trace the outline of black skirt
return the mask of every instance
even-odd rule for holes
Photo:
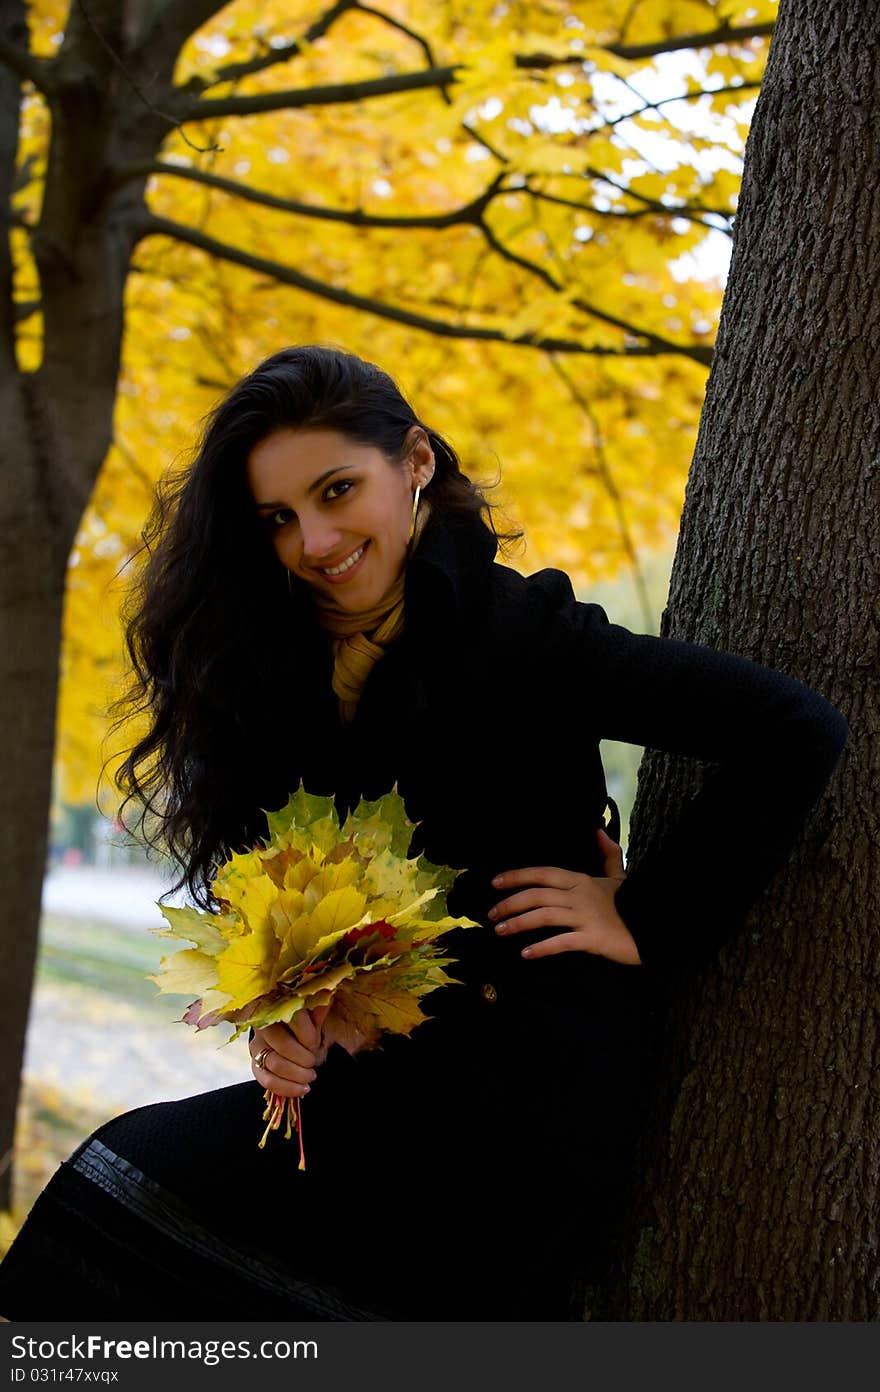
[[[541,963],[502,979],[448,987],[429,1000],[434,1019],[353,1058],[334,1045],[302,1107],[306,1170],[298,1170],[298,1142],[271,1132],[262,1150],[264,1092],[254,1080],[177,1101],[140,1107],[104,1124],[61,1166],[33,1208],[0,1269],[0,1313],[9,1320],[84,1319],[523,1320],[580,1318],[574,1299],[578,1274],[600,1275],[623,1214],[650,1077],[646,1002],[641,971],[582,954],[568,954],[570,994],[540,992]]]

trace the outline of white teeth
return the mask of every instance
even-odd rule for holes
[[[345,561],[337,567],[333,568],[325,569],[323,573],[334,576],[342,573],[353,566],[359,559],[365,549],[365,543]]]

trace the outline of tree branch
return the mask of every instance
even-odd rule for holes
[[[776,23],[769,21],[736,27],[725,23],[710,31],[670,37],[648,43],[634,44],[613,43],[602,45],[604,51],[621,58],[637,61],[662,54],[692,48],[702,48],[721,43],[738,43],[757,37],[771,37]]]
[[[132,45],[132,50],[147,58],[147,65],[162,73],[170,73],[176,58],[187,39],[224,7],[223,0],[162,0],[153,6],[153,11],[144,30]]]
[[[347,83],[330,84],[236,97],[178,101],[177,119],[181,122],[199,121],[223,117],[251,115],[279,110],[354,102],[382,96],[447,86],[456,80],[455,75],[461,68],[461,63],[409,73],[393,74],[380,78]]]
[[[534,200],[570,208],[600,218],[631,220],[649,216],[679,217],[725,235],[732,235],[731,227],[721,228],[707,222],[699,214],[715,216],[730,221],[735,214],[729,209],[718,209],[698,204],[683,204],[672,206],[634,194],[642,199],[644,206],[633,209],[600,209],[591,204],[555,195],[527,186],[528,193]],[[519,191],[506,188],[505,192]]]
[[[311,88],[204,100],[198,94],[221,82],[235,81],[292,58],[301,50],[302,39],[244,62],[224,66],[209,80],[194,77],[175,93],[180,98],[194,98],[189,104],[181,100],[178,119],[183,122],[369,99],[373,97],[436,87],[444,89],[455,81],[462,64],[435,66],[428,42],[408,26],[372,6],[360,4],[355,0],[340,0],[307,30],[306,41],[311,41],[327,32],[336,19],[352,9],[370,14],[401,31],[421,46],[430,66],[414,74],[396,74],[360,82],[318,85]],[[712,31],[639,45],[613,44],[604,46],[609,53],[635,61],[661,53],[725,42],[742,42],[750,38],[772,34],[773,22],[739,27],[723,25]],[[561,58],[545,54],[515,55],[516,66],[525,69],[539,69],[582,60],[577,54]],[[207,10],[209,0],[193,0],[179,7],[184,11]],[[167,19],[162,23],[166,36],[172,31]],[[190,24],[188,19],[182,26],[175,23],[174,32]]]
[[[125,7],[121,10],[117,0],[76,0],[69,11],[67,28],[64,36],[63,55],[72,49],[78,56],[75,61],[94,68],[94,80],[100,87],[109,81],[108,63],[116,68],[147,111],[168,126],[180,129],[180,124],[175,113],[162,110],[145,88],[159,83],[159,90],[173,98],[175,92],[171,78],[176,53],[164,54],[168,64],[167,72],[152,66],[145,69],[142,55],[138,53],[136,43],[128,43],[125,20],[131,21],[133,16]],[[208,149],[195,144],[181,128],[180,134],[185,143],[202,154]],[[159,0],[159,21],[168,8],[163,0]],[[155,52],[149,61],[156,62]]]
[[[596,45],[602,50],[615,56],[634,61],[687,48],[700,48],[722,43],[743,42],[751,38],[772,36],[775,22],[769,22],[737,27],[722,25],[714,30],[635,45],[618,43]],[[562,55],[536,52],[514,55],[514,63],[517,68],[525,70],[546,70],[571,64],[584,65],[585,59],[581,53]],[[356,3],[354,7],[365,13],[374,14],[413,38],[418,42],[424,42],[416,33],[405,25],[371,6]]]
[[[588,134],[614,127],[627,120],[637,117],[650,110],[658,110],[662,106],[673,102],[696,99],[705,96],[759,89],[761,85],[760,81],[751,82],[746,81],[735,84],[729,84],[713,89],[703,89],[696,91],[682,93],[654,101],[645,102],[642,106],[633,111],[605,119],[598,125],[590,127]]]
[[[651,54],[675,51],[681,47],[709,46],[716,43],[740,41],[772,33],[772,23],[734,28],[725,25],[701,35],[684,36],[681,40],[664,40],[645,45],[602,45],[605,50],[618,56],[636,61]],[[249,59],[224,65],[210,79],[194,75],[179,90],[197,96],[214,86],[229,82],[235,82],[291,60],[301,52],[303,39],[296,39]],[[428,41],[415,30],[401,21],[373,6],[354,0],[339,0],[306,31],[305,41],[311,43],[328,32],[335,20],[352,10],[371,15],[409,37],[423,49],[430,67],[435,65]],[[584,58],[578,54],[563,56],[535,53],[515,55],[516,67],[526,70],[541,70],[573,63],[583,64]]]
[[[359,209],[339,209],[279,197],[251,187],[241,182],[182,165],[157,160],[119,171],[110,182],[110,187],[117,187],[130,180],[153,175],[177,177],[203,185],[262,206],[297,215],[362,227],[389,228],[420,228],[441,229],[463,224],[480,225],[481,214],[494,197],[506,191],[500,187],[504,174],[499,172],[486,191],[470,202],[446,213],[411,215],[387,215],[366,213]]]
[[[453,324],[327,284],[283,264],[254,255],[168,219],[145,214],[132,229],[138,241],[155,234],[165,236],[198,249],[209,255],[267,276],[280,283],[288,285],[345,307],[365,312],[445,338],[494,342],[552,352],[614,357],[635,357],[656,356],[655,349],[629,346],[622,349],[587,345],[573,340],[536,337],[527,333],[512,339],[496,329]],[[687,350],[673,348],[668,350],[687,355]]]
[[[657,354],[672,353],[687,357],[704,365],[711,365],[713,350],[700,345],[677,344],[664,338],[656,332],[639,328],[578,297],[572,299],[571,303],[582,312],[600,321],[646,341],[647,345]],[[559,294],[565,287],[544,267],[512,251],[501,243],[489,226],[483,221],[481,228],[486,241],[501,258],[537,277],[549,288]]]
[[[393,16],[371,5],[360,3],[360,0],[355,0],[354,6],[359,12],[370,15],[407,36],[421,47],[429,66],[434,66],[434,60],[432,46],[421,34]]]
[[[14,268],[11,240],[6,225],[13,213],[12,200],[15,188],[21,97],[22,74],[15,66],[0,65],[0,209],[3,213],[0,240],[0,370],[8,376],[16,371],[15,339]],[[2,35],[7,44],[18,54],[26,51],[20,46],[27,41],[27,26],[23,0],[12,0],[2,7]]]
[[[697,204],[691,204],[681,208],[668,206],[660,201],[638,192],[627,185],[617,183],[610,175],[595,167],[586,167],[581,175],[563,176],[558,173],[548,177],[575,177],[580,179],[585,176],[606,184],[620,194],[638,201],[645,205],[646,210],[653,211],[660,215],[689,217],[689,213],[698,212],[720,216],[729,220],[735,215],[729,210],[719,210]],[[569,201],[552,195],[541,193],[527,185],[529,192],[543,200],[564,203],[569,205]],[[591,207],[584,210],[592,212]],[[582,205],[571,203],[576,207]]]
[[[296,39],[287,44],[273,48],[251,59],[227,64],[220,68],[209,78],[194,75],[178,89],[192,96],[198,96],[212,87],[227,82],[236,82],[294,58],[301,52],[303,42],[310,44],[327,33],[337,18],[350,10],[358,8],[356,0],[339,0],[309,27],[302,39]]]
[[[427,67],[433,69],[436,65],[433,48],[427,39],[409,26],[374,6],[357,3],[353,6],[362,13],[370,15],[405,35],[418,45],[422,51]],[[501,164],[508,164],[508,160],[501,152],[463,119],[460,126],[472,140],[483,147]],[[445,87],[441,87],[441,95],[446,105],[451,105],[453,99]]]
[[[36,57],[27,50],[8,40],[4,35],[0,35],[0,63],[16,74],[21,80],[30,82],[40,92],[49,97],[53,92],[52,69],[53,60],[47,60]]]

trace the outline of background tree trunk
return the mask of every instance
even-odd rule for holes
[[[875,130],[880,126],[880,19],[862,0],[783,0],[748,144],[732,265],[685,505],[662,634],[735,652],[796,676],[829,697],[851,724],[850,744],[794,855],[715,964],[661,983],[662,1083],[646,1137],[633,1226],[618,1270],[606,1289],[588,1292],[588,1319],[867,1321],[880,1317],[877,1247],[879,1134],[877,1070],[878,984],[878,664],[880,381],[880,164]],[[697,769],[651,752],[642,763],[630,847],[631,863],[696,785]]]
[[[26,1029],[37,938],[30,925],[38,923],[48,834],[47,810],[51,793],[64,579],[68,551],[59,545],[48,514],[48,500],[35,485],[41,474],[27,448],[31,436],[24,394],[19,381],[8,375],[0,395],[5,438],[0,446],[0,468],[10,487],[3,508],[3,545],[0,551],[0,728],[16,735],[6,743],[0,793],[0,863],[3,867],[2,985],[0,989],[0,1049],[4,1058],[19,1058]],[[11,1149],[19,1086],[18,1068],[0,1070],[0,1208],[8,1206],[11,1177]]]
[[[16,1108],[35,958],[47,845],[65,574],[70,551],[110,443],[123,327],[124,291],[135,241],[134,218],[143,214],[144,178],[114,189],[108,176],[115,162],[131,163],[154,157],[169,123],[144,107],[135,83],[120,74],[111,51],[124,45],[123,6],[103,0],[85,11],[72,6],[59,58],[41,74],[54,125],[42,211],[30,241],[39,272],[44,331],[43,361],[37,373],[19,373],[15,354],[11,259],[7,236],[0,254],[0,384],[3,547],[0,551],[0,727],[5,732],[3,777],[0,781],[0,956],[0,1055],[6,1064],[0,1075],[0,1209],[9,1207]],[[193,24],[214,7],[191,0],[174,11],[180,33],[171,33],[171,19],[130,67],[136,80],[139,60],[155,86],[170,83],[177,49],[186,35],[185,13],[194,12]],[[21,81],[11,69],[0,65],[0,194],[7,208],[14,183]],[[22,0],[0,0],[0,38],[27,53],[28,41]],[[92,24],[99,23],[107,43],[98,40]]]

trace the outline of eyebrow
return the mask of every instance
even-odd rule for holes
[[[316,490],[330,477],[341,470],[352,469],[356,465],[350,464],[349,465],[337,466],[327,471],[321,475],[310,484],[307,490],[307,494],[310,495]],[[282,508],[287,508],[287,503],[276,501],[274,502],[263,502],[257,504],[257,511]]]

